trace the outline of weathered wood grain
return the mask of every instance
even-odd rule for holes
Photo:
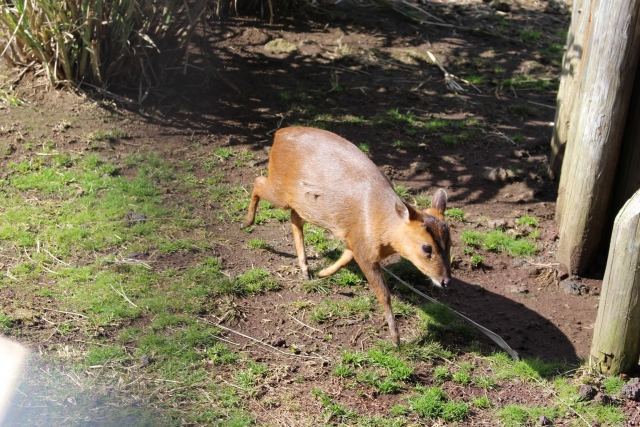
[[[591,32],[583,58],[585,62],[580,78],[580,87],[575,112],[577,118],[570,128],[568,145],[572,146],[570,164],[563,168],[561,180],[565,180],[566,187],[562,201],[563,206],[560,225],[560,240],[557,260],[571,272],[580,274],[586,270],[600,246],[610,200],[625,122],[640,52],[640,0],[611,0],[599,2],[592,15]]]
[[[590,353],[590,364],[604,374],[613,375],[628,372],[637,366],[640,353],[640,191],[639,190],[624,206],[616,218],[614,226],[603,285]]]

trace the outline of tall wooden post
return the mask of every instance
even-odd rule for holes
[[[573,273],[581,273],[585,271],[599,247],[606,220],[610,198],[631,91],[640,53],[640,0],[608,0],[599,2],[592,15],[591,32],[583,58],[586,63],[580,78],[580,88],[577,104],[577,121],[572,124],[568,144],[573,144],[571,160],[568,170],[561,170],[567,182],[563,203],[564,207],[561,217],[558,260]]]
[[[611,375],[627,372],[638,365],[640,353],[640,191],[637,191],[621,210],[615,220],[606,269],[590,354],[590,364],[604,374]]]
[[[637,69],[623,137],[621,145],[620,158],[618,164],[614,190],[614,199],[612,205],[613,213],[617,212],[634,193],[640,189],[640,62]]]
[[[590,35],[593,12],[599,4],[599,0],[574,0],[570,28],[567,36],[566,49],[563,59],[563,65],[560,85],[557,97],[555,122],[551,143],[551,151],[549,163],[549,174],[555,180],[559,175],[559,183],[555,217],[557,224],[561,223],[564,206],[565,194],[570,167],[573,154],[574,139],[570,139],[571,127],[578,119],[581,77],[584,71],[585,63],[585,52]]]
[[[591,22],[591,8],[598,0],[573,0],[571,22],[567,37],[563,59],[561,77],[556,104],[556,114],[551,144],[551,151],[549,163],[549,172],[553,179],[559,178],[570,126],[570,119],[576,100],[580,81],[580,77],[583,64],[583,52],[589,36],[589,26]]]

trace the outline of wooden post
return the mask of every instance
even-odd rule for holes
[[[612,205],[614,215],[636,191],[640,189],[640,62],[637,69],[628,113],[622,142],[615,183],[614,199]]]
[[[560,225],[564,208],[565,193],[572,159],[574,140],[569,138],[571,134],[571,125],[578,121],[581,77],[584,71],[585,63],[585,52],[590,35],[593,12],[599,4],[599,0],[574,0],[570,28],[567,37],[567,50],[563,58],[563,67],[557,100],[555,121],[551,144],[551,152],[549,166],[549,174],[555,180],[559,175],[559,184],[555,220]]]
[[[613,375],[629,372],[632,368],[637,367],[640,353],[640,190],[624,205],[615,220],[606,269],[590,353],[590,364],[604,374]]]
[[[592,15],[591,32],[584,55],[585,66],[582,73],[577,105],[577,121],[572,124],[568,144],[573,144],[569,170],[562,169],[567,183],[563,203],[564,207],[561,217],[558,259],[570,272],[580,274],[586,270],[600,245],[608,210],[624,126],[640,51],[640,0],[610,0],[599,2]]]
[[[568,32],[562,66],[561,77],[556,104],[556,114],[551,144],[551,151],[549,163],[549,174],[554,179],[559,178],[570,126],[570,118],[576,101],[580,81],[580,77],[583,64],[583,52],[589,36],[589,26],[591,22],[591,8],[597,0],[573,0],[571,23]]]

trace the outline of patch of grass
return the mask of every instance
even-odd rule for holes
[[[126,137],[127,135],[126,131],[115,127],[107,130],[98,130],[91,133],[87,135],[87,139],[93,141],[111,141],[122,138]]]
[[[319,389],[314,389],[310,393],[320,401],[325,410],[325,423],[334,420],[339,423],[347,422],[349,420],[357,416],[357,411],[349,410],[342,405],[336,403],[323,391]]]
[[[512,137],[513,141],[519,144],[521,144],[525,142],[525,138],[521,134],[517,134]]]
[[[426,209],[430,207],[432,198],[430,195],[426,194],[422,191],[421,193],[415,196],[414,195],[413,201],[415,206],[420,209]]]
[[[228,147],[219,147],[214,150],[213,154],[217,157],[223,160],[225,160],[232,156],[236,154],[234,150],[232,148]]]
[[[519,378],[525,381],[529,381],[533,379],[542,379],[550,377],[566,367],[562,364],[557,362],[545,362],[536,358],[524,358],[519,361],[515,362],[505,353],[495,353],[488,358],[491,364],[493,372],[497,378],[504,379]]]
[[[368,363],[374,366],[379,366],[387,369],[389,377],[394,380],[407,380],[413,373],[413,368],[409,367],[407,363],[392,354],[388,350],[382,349],[371,349],[368,353]]]
[[[461,370],[456,372],[452,375],[452,381],[460,384],[465,386],[470,384],[471,383],[471,379],[468,371]]]
[[[440,137],[443,142],[448,145],[454,145],[458,143],[458,136],[454,135],[447,134],[444,134],[440,135]]]
[[[366,319],[370,317],[374,311],[376,307],[372,297],[368,296],[358,296],[351,299],[335,302],[337,301],[324,300],[312,309],[309,314],[311,319],[318,323],[323,323],[330,319],[343,318],[353,318]]]
[[[364,143],[360,143],[358,146],[358,147],[361,151],[365,153],[369,153],[370,152],[370,148],[369,144]]]
[[[466,214],[462,209],[458,208],[453,208],[445,210],[445,218],[449,220],[453,220],[451,219],[457,220],[461,222],[464,222],[466,218]]]
[[[355,375],[355,371],[348,366],[346,365],[342,365],[342,364],[335,367],[333,373],[334,375],[342,378],[346,378],[351,377]]]
[[[496,416],[500,421],[502,426],[508,427],[512,427],[528,425],[532,425],[538,422],[539,418],[543,415],[550,419],[552,419],[559,415],[559,411],[555,408],[526,406],[522,405],[507,405],[497,411]]]
[[[476,407],[482,409],[486,409],[491,407],[492,405],[487,396],[483,396],[481,397],[475,398],[471,400],[471,404],[472,404]]]
[[[494,389],[496,387],[496,383],[493,379],[492,377],[486,376],[475,376],[472,380],[475,385],[486,390]]]
[[[524,43],[539,41],[540,40],[542,36],[542,32],[537,30],[525,29],[520,33],[520,40]]]
[[[108,362],[117,360],[122,358],[126,356],[126,354],[122,348],[118,346],[112,346],[108,345],[106,346],[101,346],[93,347],[87,354],[85,358],[85,363],[89,366],[95,366],[102,365]]]
[[[417,413],[422,418],[434,419],[441,418],[447,421],[455,421],[460,422],[466,418],[470,410],[466,403],[452,401],[448,399],[444,391],[438,387],[432,387],[418,390],[418,394],[409,399],[409,403],[411,410]]]
[[[404,184],[399,184],[393,183],[393,186],[394,190],[402,200],[406,200],[409,198],[410,194],[410,188],[403,185]]]
[[[538,219],[530,216],[525,215],[521,217],[516,219],[515,221],[517,225],[522,226],[537,227],[539,223]]]
[[[11,317],[7,315],[4,311],[0,310],[0,330],[10,330],[13,325],[13,321]]]
[[[249,248],[257,249],[261,249],[263,250],[269,248],[269,247],[268,243],[261,239],[251,239],[247,244]]]
[[[538,115],[538,111],[529,106],[524,104],[520,104],[520,105],[513,106],[511,109],[512,113],[517,117],[525,118],[530,117],[537,117]]]
[[[475,247],[481,247],[488,250],[499,253],[505,252],[513,256],[530,256],[537,252],[538,248],[535,244],[525,239],[517,239],[514,237],[506,234],[500,230],[493,230],[487,233],[469,230],[466,230],[461,233],[461,240],[467,245]]]
[[[470,260],[471,264],[475,267],[477,267],[483,263],[485,259],[486,258],[477,254],[475,254],[471,256]]]
[[[445,366],[438,366],[434,368],[433,372],[434,378],[434,382],[439,383],[437,384],[442,384],[451,379],[451,375],[448,368]]]
[[[606,393],[615,395],[619,394],[625,384],[624,379],[618,376],[610,376],[605,378],[602,384],[604,389]]]

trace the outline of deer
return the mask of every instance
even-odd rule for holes
[[[398,253],[412,263],[438,287],[446,287],[451,281],[450,253],[451,249],[451,236],[444,214],[447,202],[447,195],[444,189],[438,189],[432,197],[431,206],[425,210],[420,210],[403,201],[396,193],[390,182],[367,155],[351,142],[329,131],[304,127],[288,127],[276,131],[268,162],[268,176],[259,176],[255,180],[246,219],[241,225],[242,230],[254,223],[257,208],[260,200],[266,200],[278,208],[291,211],[292,232],[300,269],[306,280],[311,278],[304,245],[303,227],[306,222],[328,230],[346,244],[345,250],[336,262],[318,273],[319,278],[330,276],[355,259],[384,310],[391,340],[397,346],[401,343],[398,329],[391,307],[391,296],[380,263],[392,254]]]

